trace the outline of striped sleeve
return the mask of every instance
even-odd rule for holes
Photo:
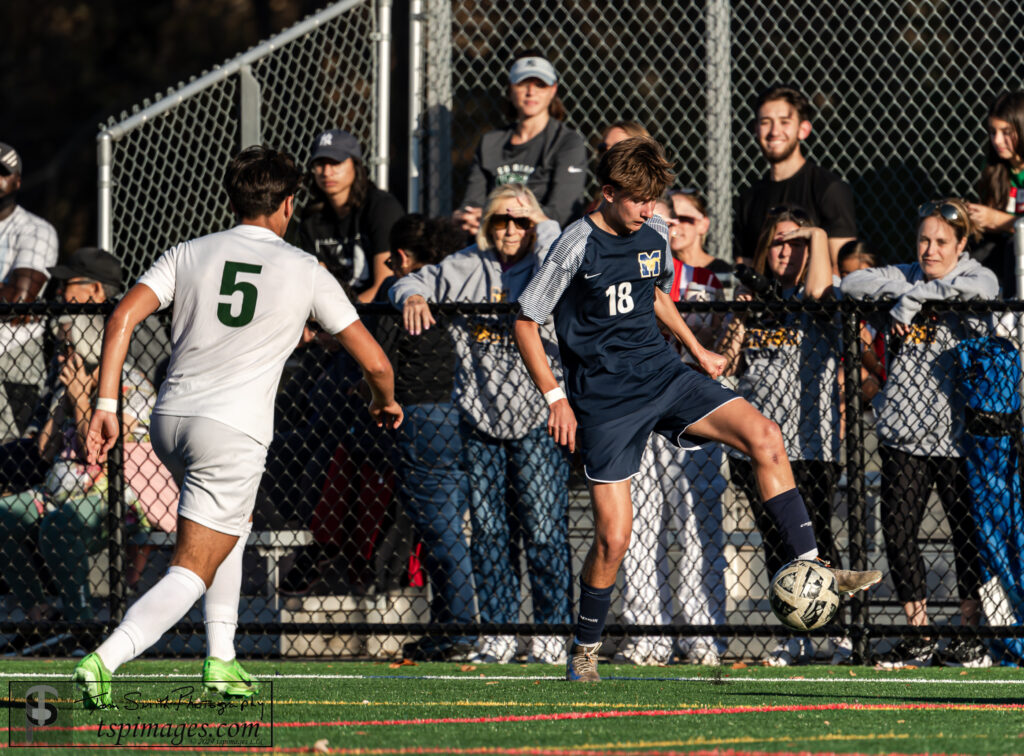
[[[523,316],[541,324],[545,323],[548,319],[581,265],[586,249],[586,244],[591,232],[591,227],[581,219],[567,228],[552,245],[542,265],[518,299]]]
[[[673,287],[674,269],[669,243],[668,227],[666,222],[660,215],[653,215],[645,224],[657,233],[663,241],[661,271],[656,281],[656,285],[665,293],[671,295]]]

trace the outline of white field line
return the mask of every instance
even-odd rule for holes
[[[722,684],[731,683],[832,683],[836,684],[859,683],[897,683],[957,685],[1024,685],[1024,679],[987,680],[973,679],[942,679],[902,677],[872,678],[839,676],[822,678],[786,677],[771,678],[759,677],[648,677],[606,676],[604,680],[618,680],[662,682],[697,682]],[[564,681],[564,676],[538,676],[472,675],[467,673],[463,675],[369,675],[313,674],[251,675],[258,680],[293,680],[306,679],[329,680],[418,679],[420,680],[473,682],[486,681]],[[153,679],[196,679],[200,676],[197,669],[197,673],[139,674],[126,674],[119,676],[121,680]],[[70,673],[12,673],[0,672],[0,679],[53,679],[70,678]]]

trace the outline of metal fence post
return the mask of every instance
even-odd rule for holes
[[[259,83],[253,74],[251,65],[243,65],[239,71],[239,105],[240,127],[240,149],[254,145],[258,145],[262,142],[261,131],[261,89]]]
[[[111,183],[112,179],[112,140],[109,131],[103,131],[97,136],[98,188],[97,208],[98,218],[98,246],[102,249],[113,252]]]
[[[860,312],[855,303],[848,302],[841,309],[844,356],[843,360],[846,419],[846,437],[845,442],[846,460],[849,555],[850,568],[856,570],[867,570],[867,517],[864,445],[864,424],[860,377],[861,365]],[[856,597],[852,599],[850,623],[855,627],[862,627],[868,623],[868,602],[864,599]],[[866,635],[852,638],[859,653],[863,656],[866,651],[868,639]]]
[[[375,173],[375,182],[380,189],[388,189],[388,176],[390,160],[390,146],[389,142],[390,124],[391,49],[392,37],[392,0],[378,0],[378,11],[377,70],[377,149]]]
[[[731,179],[732,175],[731,152],[731,98],[730,75],[731,71],[730,34],[730,0],[707,0],[705,11],[707,33],[706,48],[707,88],[707,188],[709,215],[716,225],[710,237],[710,253],[719,258],[731,260]]]
[[[451,0],[428,0],[428,31],[426,72],[428,79],[426,89],[426,121],[429,138],[429,152],[426,162],[428,179],[426,212],[431,215],[448,215],[453,211],[452,184],[452,113],[453,89],[451,19]]]
[[[1017,299],[1024,299],[1024,216],[1015,220],[1014,225],[1015,274],[1017,290]],[[1024,313],[1017,312],[1015,316],[1016,320],[1016,335],[1018,346],[1024,345]],[[1024,371],[1022,371],[1020,392],[1024,397]],[[1022,403],[1022,411],[1024,411],[1024,403]]]
[[[423,103],[424,62],[425,58],[423,45],[424,35],[424,27],[423,0],[412,0],[410,9],[409,92],[409,108],[408,133],[409,143],[407,207],[410,213],[420,212],[421,192],[421,161],[422,133],[420,121]]]
[[[112,625],[118,623],[123,619],[126,608],[126,581],[125,558],[126,541],[125,537],[124,470],[124,456],[123,437],[120,433],[108,456],[108,511],[107,515],[109,576],[109,610]],[[123,428],[123,405],[121,397],[118,397],[118,419]]]

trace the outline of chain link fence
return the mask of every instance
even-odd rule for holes
[[[713,222],[709,249],[729,257],[731,196],[765,171],[751,132],[753,97],[770,82],[794,81],[817,107],[807,153],[852,183],[861,235],[892,260],[909,256],[913,207],[934,194],[970,195],[980,167],[984,109],[997,92],[1016,86],[1012,57],[986,55],[987,49],[1010,49],[1023,11],[989,3],[966,13],[948,3],[861,2],[853,6],[813,7],[804,3],[649,2],[616,7],[587,1],[508,5],[424,0],[413,3],[414,114],[410,205],[445,215],[458,203],[480,133],[501,125],[507,66],[521,47],[545,48],[559,73],[569,121],[594,148],[603,125],[635,117],[666,145],[684,183],[707,190]],[[286,369],[276,404],[277,423],[246,558],[239,640],[241,653],[294,656],[469,658],[473,644],[495,659],[557,660],[572,624],[577,576],[594,529],[580,465],[547,441],[536,410],[512,410],[512,396],[539,400],[521,375],[482,408],[498,421],[487,432],[456,390],[452,401],[412,401],[405,430],[386,435],[368,423],[358,373],[344,354],[319,340],[296,352]],[[907,340],[863,339],[864,324],[883,334],[876,306],[789,304],[684,305],[734,329],[733,385],[781,425],[800,417],[787,440],[825,552],[845,566],[878,567],[888,577],[870,597],[851,600],[835,625],[792,647],[794,658],[830,659],[832,639],[848,637],[856,654],[884,651],[906,628],[903,606],[924,583],[935,637],[956,636],[963,601],[981,597],[988,623],[978,634],[1006,639],[1020,635],[1019,616],[989,578],[1020,575],[1004,562],[1019,526],[1014,507],[1004,508],[1008,530],[975,523],[982,474],[965,462],[948,462],[927,472],[960,498],[917,497],[919,528],[898,518],[889,494],[915,487],[890,472],[911,466],[880,441],[878,407],[870,411],[862,365],[908,355]],[[22,351],[5,354],[1,472],[5,494],[3,632],[9,653],[60,654],[91,645],[166,568],[172,544],[174,487],[148,445],[145,429],[167,352],[167,322],[157,319],[139,334],[122,415],[135,427],[105,469],[86,469],[72,452],[40,447],[41,432],[73,451],[75,426],[69,423],[67,350],[97,353],[104,307],[38,304],[0,314],[34,313],[37,326]],[[99,140],[101,244],[121,256],[132,279],[173,243],[230,225],[228,211],[218,199],[223,167],[241,145],[264,141],[302,157],[318,131],[336,125],[355,133],[374,163],[387,154],[377,41],[387,36],[372,2],[341,2],[134,113],[106,125]],[[748,464],[716,447],[682,454],[655,439],[639,476],[634,540],[618,586],[604,652],[635,663],[758,657],[791,635],[773,619],[766,597],[767,574],[778,559],[776,535],[760,515]],[[508,305],[440,306],[443,359],[519,363],[509,336],[513,311]],[[949,351],[970,335],[1007,333],[1021,307],[930,310],[917,325],[915,346],[949,337]],[[400,371],[415,369],[401,357],[397,313],[382,305],[361,308]],[[202,654],[202,617],[198,607],[155,648],[156,653]],[[1020,439],[1019,425],[1001,425],[956,385],[960,415],[993,438]],[[922,398],[899,411],[939,436],[951,431]],[[1005,466],[985,474],[1007,482],[1018,471],[1008,447]],[[793,354],[812,371],[784,373]]]
[[[122,257],[129,280],[139,276],[160,253],[183,240],[224,228],[234,222],[229,208],[222,199],[223,169],[241,147],[265,142],[288,152],[304,165],[315,134],[330,128],[343,127],[359,138],[369,167],[380,162],[378,88],[381,77],[377,51],[379,36],[374,3],[349,0],[335,4],[255,48],[159,98],[155,103],[144,102],[138,112],[110,120],[99,136],[100,197],[100,246]]]
[[[900,261],[910,257],[914,208],[932,196],[973,196],[982,165],[986,110],[999,92],[1020,88],[1020,73],[1012,56],[991,54],[992,50],[1013,50],[1024,12],[1017,4],[983,3],[967,6],[940,1],[907,4],[884,0],[818,5],[792,1],[665,0],[611,5],[585,0],[552,3],[531,0],[511,6],[490,3],[427,1],[426,74],[422,156],[428,172],[451,153],[451,179],[431,178],[419,206],[444,215],[459,204],[480,134],[508,123],[501,110],[507,90],[507,70],[516,52],[532,46],[545,50],[560,75],[559,93],[568,111],[567,121],[595,148],[606,124],[632,118],[644,124],[677,164],[680,184],[698,186],[710,196],[709,252],[731,260],[731,198],[768,169],[752,136],[753,103],[759,91],[776,82],[793,83],[807,95],[816,110],[804,154],[849,181],[854,191],[860,235],[887,260]]]
[[[959,622],[965,601],[980,600],[987,621],[979,633],[995,645],[1019,634],[1013,607],[991,578],[1019,591],[1020,500],[1013,495],[1020,450],[1019,402],[1001,415],[993,397],[1016,397],[1019,365],[1013,328],[1021,306],[966,305],[925,311],[903,338],[876,327],[891,305],[784,302],[680,305],[685,314],[716,323],[736,390],[781,425],[799,488],[808,504],[824,556],[845,567],[881,569],[887,577],[876,590],[845,602],[835,624],[801,641],[774,620],[767,597],[767,577],[786,558],[779,535],[762,510],[748,461],[714,444],[683,453],[655,434],[634,484],[634,536],[615,591],[604,653],[635,664],[758,658],[785,642],[795,662],[830,659],[838,640],[860,655],[885,650],[906,631],[903,603],[926,598],[932,631],[942,638],[971,632]],[[293,356],[277,397],[277,426],[255,512],[240,606],[239,647],[245,654],[470,660],[478,649],[497,660],[559,661],[573,621],[575,580],[594,533],[589,496],[579,463],[547,438],[544,404],[522,369],[506,374],[501,393],[487,398],[465,384],[480,365],[519,364],[511,333],[513,305],[436,305],[435,357],[453,362],[455,389],[450,401],[404,400],[408,421],[394,433],[370,424],[357,369],[344,352],[315,341]],[[137,332],[124,376],[121,417],[129,430],[107,468],[84,465],[77,450],[75,400],[89,392],[107,306],[39,305],[26,306],[41,316],[39,348],[47,367],[32,422],[0,447],[0,472],[3,476],[4,634],[7,652],[64,655],[89,646],[166,570],[173,540],[176,487],[151,449],[147,429],[168,348],[165,322],[156,317]],[[399,314],[387,305],[369,305],[361,313],[400,373],[411,369]],[[202,653],[202,615],[198,607],[154,648],[156,653]],[[963,351],[981,344],[1007,347],[1003,366]],[[873,396],[867,375],[882,363],[885,391]],[[71,353],[79,354],[81,367],[67,371]]]

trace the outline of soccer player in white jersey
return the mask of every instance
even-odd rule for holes
[[[167,575],[128,609],[123,621],[103,643],[76,666],[74,678],[89,709],[111,705],[111,674],[123,663],[139,655],[173,625],[205,594],[204,611],[209,655],[202,670],[206,687],[229,697],[250,698],[257,689],[235,658],[234,641],[241,581],[242,556],[273,425],[273,401],[285,361],[300,339],[308,317],[336,336],[362,368],[373,397],[369,409],[378,426],[398,427],[404,414],[394,398],[393,370],[383,351],[364,326],[338,283],[313,257],[283,241],[301,174],[290,157],[269,147],[247,147],[229,163],[224,185],[239,226],[180,244],[164,253],[120,302],[106,326],[97,404],[87,436],[89,462],[103,461],[119,432],[117,405],[121,368],[133,328],[146,316],[173,303],[171,360],[152,416],[151,433],[154,448],[180,487],[176,548]]]
[[[629,543],[633,519],[630,485],[652,430],[684,449],[709,440],[726,443],[749,455],[766,510],[773,516],[793,557],[812,559],[818,555],[812,524],[795,483],[778,426],[759,413],[749,402],[712,380],[722,374],[726,359],[705,349],[691,333],[670,296],[673,276],[666,221],[654,214],[654,204],[674,176],[659,144],[649,137],[634,137],[616,144],[602,156],[596,171],[604,199],[598,209],[566,228],[519,299],[521,313],[515,324],[516,340],[529,373],[549,404],[548,432],[571,450],[579,444],[591,493],[596,535],[583,566],[577,627],[568,649],[567,680],[598,681],[596,661],[615,579]],[[565,377],[565,391],[557,383],[539,338],[539,326],[553,315]],[[848,594],[879,582],[882,573],[835,570],[839,590]],[[683,364],[659,331],[659,323],[684,345],[707,376]],[[828,279],[827,266],[815,274]]]

